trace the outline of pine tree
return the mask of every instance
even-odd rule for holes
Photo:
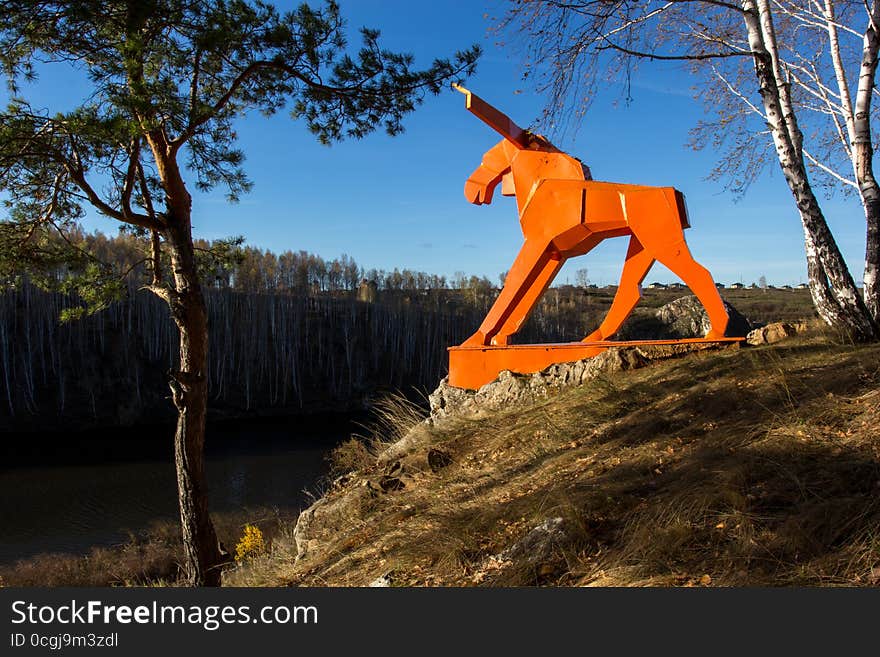
[[[149,289],[168,304],[179,336],[179,362],[169,381],[178,416],[174,442],[182,529],[189,581],[194,585],[219,585],[221,554],[208,512],[203,453],[207,399],[208,324],[191,224],[192,200],[186,181],[191,176],[201,190],[222,186],[233,201],[250,188],[234,128],[235,119],[254,110],[269,115],[292,103],[294,117],[304,120],[312,134],[322,143],[363,136],[382,126],[391,136],[402,132],[402,120],[430,93],[471,72],[479,53],[476,47],[436,61],[426,70],[413,70],[411,56],[381,49],[378,30],[361,30],[362,47],[353,55],[347,47],[340,9],[332,0],[317,9],[304,5],[284,15],[260,0],[122,0],[110,1],[80,0],[69,2],[0,2],[0,62],[13,98],[0,120],[0,191],[6,195],[7,220],[0,224],[1,272],[37,264],[56,271],[60,262],[74,262],[82,275],[76,280],[92,311],[121,289],[114,274],[79,242],[61,240],[68,248],[46,250],[52,233],[66,234],[90,207],[149,238],[152,279]],[[74,110],[58,112],[38,108],[24,97],[22,81],[33,79],[46,62],[62,62],[86,72],[92,91]]]

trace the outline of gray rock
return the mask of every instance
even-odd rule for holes
[[[547,519],[532,529],[521,539],[494,557],[498,561],[510,561],[518,565],[538,565],[554,557],[556,552],[567,540],[563,517],[555,517]]]
[[[448,377],[444,377],[440,382],[434,392],[429,395],[429,403],[431,412],[429,420],[435,420],[444,418],[458,412],[472,402],[474,392],[464,389],[450,386],[448,382]]]
[[[377,578],[368,584],[368,587],[380,588],[387,587],[391,587],[392,584],[391,573],[386,573]]]
[[[293,531],[293,536],[297,551],[296,560],[299,561],[307,557],[319,547],[322,541],[329,539],[341,527],[351,526],[352,521],[360,517],[362,504],[374,494],[369,485],[369,481],[365,480],[359,485],[350,485],[338,492],[331,493],[317,500],[309,507],[300,513]]]
[[[707,314],[696,296],[690,295],[675,300],[651,312],[643,309],[637,309],[612,339],[621,340],[675,339],[704,337],[711,327]],[[725,335],[729,337],[743,337],[755,326],[728,302],[723,301],[729,316],[729,322]]]
[[[746,338],[747,344],[754,345],[772,344],[804,332],[808,329],[808,322],[805,320],[794,322],[778,322],[772,323],[749,332]]]
[[[686,338],[703,337],[708,333],[711,327],[707,313],[696,296],[690,295],[678,299],[664,305],[655,312],[655,318],[664,326],[665,337],[672,338]],[[731,305],[727,302],[723,301],[729,316],[729,321],[725,335],[731,337],[744,337],[752,328],[751,322]]]
[[[567,532],[564,520],[558,517],[547,519],[532,529],[521,539],[500,553],[485,558],[475,572],[473,578],[474,583],[493,585],[510,583],[513,576],[513,581],[522,580],[522,574],[529,573],[527,579],[534,582],[535,578],[543,578],[558,571],[562,560],[561,549],[571,540]]]
[[[408,431],[403,437],[391,444],[379,455],[378,459],[379,463],[387,465],[392,463],[411,453],[415,452],[428,442],[430,438],[424,425],[419,424]],[[445,387],[449,388],[450,395],[454,396],[460,389]],[[433,395],[436,395],[444,386],[445,378]],[[429,427],[432,423],[430,416],[425,422]]]

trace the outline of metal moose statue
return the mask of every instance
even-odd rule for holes
[[[641,298],[640,284],[657,260],[679,276],[705,306],[712,328],[701,341],[723,340],[729,318],[710,273],[692,257],[683,233],[689,222],[683,194],[672,187],[654,187],[594,181],[588,168],[579,160],[559,150],[543,137],[521,128],[501,112],[461,86],[454,87],[466,95],[466,108],[502,135],[503,139],[486,153],[465,184],[465,197],[476,205],[491,203],[494,192],[500,182],[502,195],[515,197],[525,241],[506,277],[502,291],[477,331],[458,347],[450,348],[450,384],[474,389],[494,379],[503,368],[522,373],[536,372],[554,363],[571,361],[595,355],[611,346],[633,343],[609,342]],[[557,345],[508,345],[509,337],[517,332],[567,259],[586,254],[607,238],[629,236],[629,245],[618,289],[608,312],[598,329],[578,343]]]

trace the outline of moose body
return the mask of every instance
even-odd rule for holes
[[[471,174],[465,185],[465,197],[476,205],[491,203],[494,191],[500,182],[504,196],[515,196],[525,241],[508,273],[500,294],[479,329],[463,343],[463,347],[507,345],[509,337],[517,332],[542,294],[568,258],[586,254],[603,240],[612,237],[629,236],[630,240],[618,290],[607,315],[597,330],[584,338],[584,342],[607,340],[616,332],[641,298],[640,285],[655,261],[659,261],[681,278],[700,300],[707,312],[711,325],[707,339],[723,338],[728,322],[728,316],[710,273],[693,259],[682,232],[689,224],[683,194],[671,187],[653,187],[593,181],[588,168],[578,160],[564,153],[540,136],[520,131],[514,140],[507,136],[485,154],[479,167]]]

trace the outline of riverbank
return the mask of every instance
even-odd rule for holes
[[[182,575],[179,565],[185,562],[181,541],[179,523],[174,519],[155,520],[117,543],[92,547],[82,554],[44,552],[6,564],[0,564],[0,586],[47,587],[70,586],[137,586],[176,585]],[[220,542],[231,552],[243,536],[246,526],[251,525],[259,529],[267,546],[271,549],[282,532],[294,522],[298,513],[298,508],[255,507],[229,512],[211,513]]]
[[[352,443],[337,451],[337,478],[333,487],[274,542],[273,552],[230,571],[224,579],[228,585],[435,586],[537,585],[700,586],[877,585],[880,581],[880,402],[880,345],[848,346],[820,332],[742,350],[696,353],[633,370],[605,373],[579,386],[560,389],[542,398],[449,417],[429,424],[406,417],[378,432],[367,449]]]
[[[103,432],[28,434],[21,441],[4,441],[5,454],[0,467],[0,514],[5,524],[0,539],[0,576],[9,584],[109,584],[173,577],[181,557],[171,427],[161,425]],[[271,538],[280,519],[291,520],[318,495],[328,471],[327,453],[361,427],[365,416],[326,415],[303,418],[266,418],[208,424],[206,462],[212,513],[225,543],[234,547],[246,523],[255,523]]]

